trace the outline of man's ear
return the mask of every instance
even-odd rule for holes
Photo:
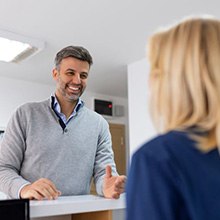
[[[58,72],[56,68],[54,68],[52,72],[53,79],[56,80],[57,80]]]

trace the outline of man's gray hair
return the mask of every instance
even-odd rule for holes
[[[88,51],[88,50],[80,46],[67,46],[59,51],[56,55],[55,60],[55,65],[58,70],[61,62],[64,58],[72,57],[78,59],[82,61],[85,61],[89,63],[89,65],[90,67],[93,63],[92,57]]]

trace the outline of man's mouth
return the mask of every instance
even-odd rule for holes
[[[75,86],[68,86],[68,89],[72,91],[72,92],[76,92],[80,91],[80,87],[78,86],[79,87]]]

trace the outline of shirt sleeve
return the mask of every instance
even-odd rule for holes
[[[130,168],[128,179],[126,187],[126,220],[144,220],[148,219],[153,220],[172,220],[189,219],[185,216],[179,216],[180,209],[184,209],[183,201],[182,201],[178,187],[179,179],[178,181],[176,170],[170,162],[169,158],[163,157],[158,157],[148,151],[140,150],[134,154]],[[155,154],[160,154],[160,152],[155,152]]]
[[[112,175],[114,176],[118,175],[117,171],[116,170],[116,166],[114,160],[114,153],[113,155],[111,136],[108,123],[102,118],[101,117],[100,124],[100,131],[98,141],[97,151],[95,160],[94,171],[94,179],[96,187],[97,194],[103,196],[103,182],[105,174],[105,169],[107,165],[110,165],[112,169]]]
[[[2,191],[6,194],[11,198],[19,198],[19,189],[24,185],[30,183],[24,179],[20,175],[20,171],[22,164],[24,158],[23,158],[25,150],[25,137],[24,133],[25,133],[22,129],[22,124],[25,120],[22,121],[22,116],[20,110],[17,110],[13,115],[9,122],[3,137],[0,150],[0,191]]]

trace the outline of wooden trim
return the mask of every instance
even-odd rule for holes
[[[102,211],[92,212],[86,213],[72,214],[72,218],[70,219],[75,220],[112,220],[112,211],[110,210],[106,210],[108,211]]]
[[[125,125],[124,124],[120,124],[110,123],[109,121],[109,126],[112,127],[121,128],[121,127],[125,128]]]

